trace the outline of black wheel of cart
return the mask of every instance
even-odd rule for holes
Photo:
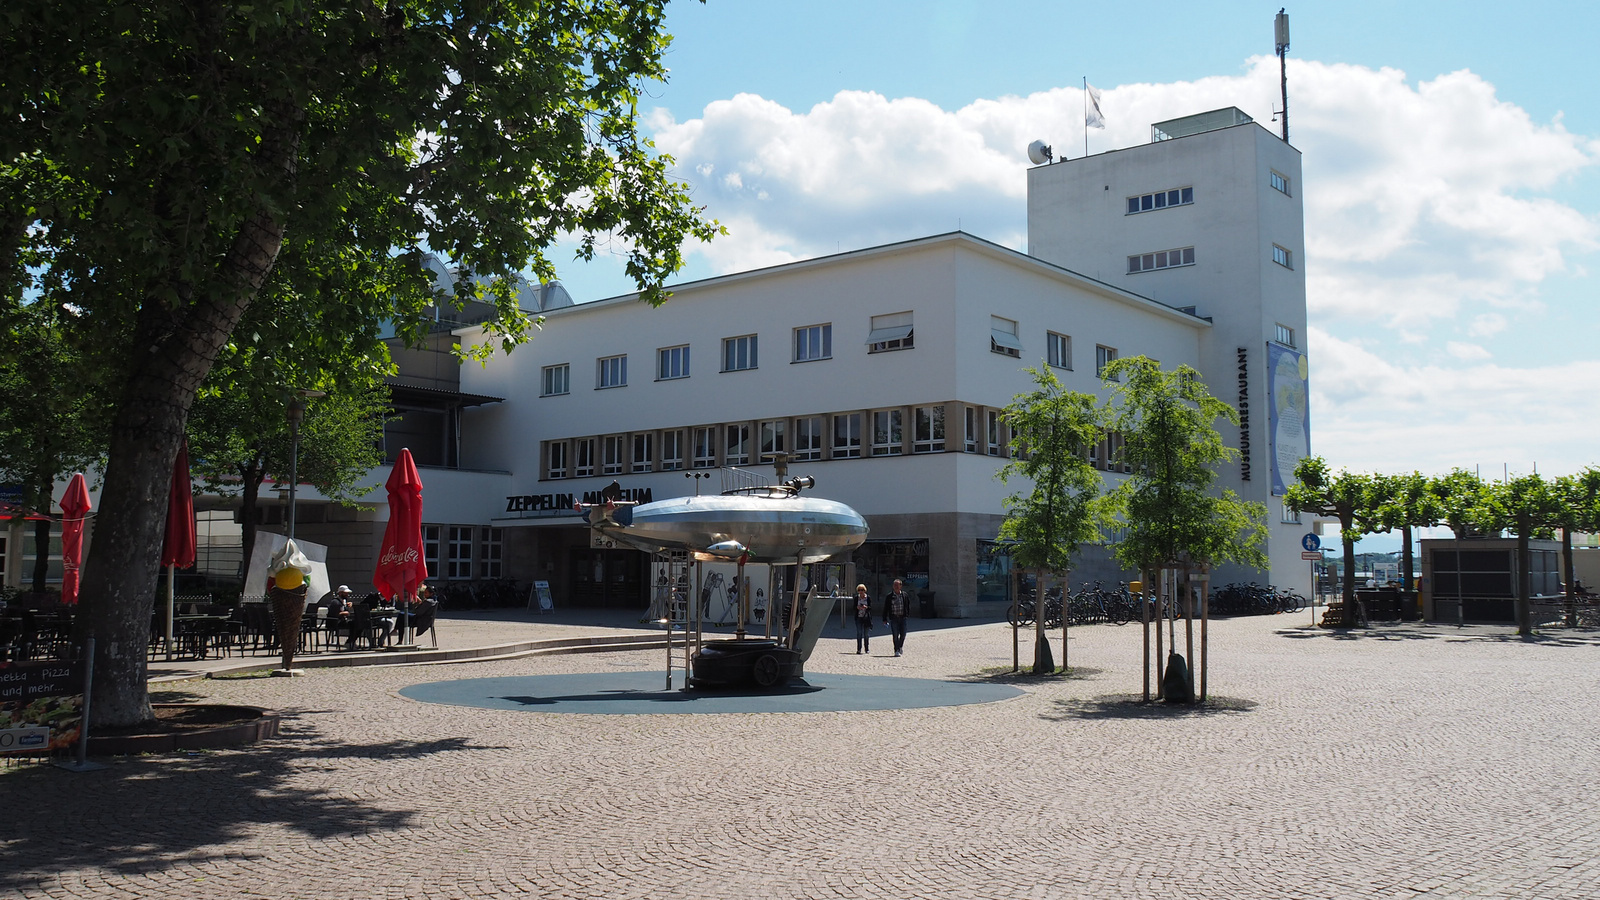
[[[774,654],[763,654],[753,662],[751,677],[755,684],[763,689],[770,688],[776,685],[779,679],[781,671],[781,664]]]

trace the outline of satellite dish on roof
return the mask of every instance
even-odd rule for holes
[[[1041,165],[1048,164],[1053,160],[1052,148],[1041,140],[1035,140],[1028,145],[1027,150],[1028,157],[1034,164]]]

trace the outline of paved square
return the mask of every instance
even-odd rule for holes
[[[0,778],[0,897],[561,898],[1235,898],[1600,897],[1600,633],[1556,631],[1526,643],[1502,628],[1405,626],[1341,635],[1308,628],[1309,614],[1214,622],[1209,683],[1219,708],[1186,714],[1127,702],[1140,691],[1139,626],[1074,629],[1071,679],[1017,680],[1024,695],[995,703],[928,709],[733,715],[577,715],[440,706],[401,698],[400,688],[438,679],[661,670],[663,651],[553,656],[447,666],[311,670],[304,678],[189,681],[158,687],[184,696],[273,707],[287,713],[281,739],[242,750],[122,760],[95,774],[26,766]],[[842,629],[827,634],[807,669],[818,672],[961,679],[1010,664],[1010,630],[1001,624],[912,630],[904,657],[856,655]]]

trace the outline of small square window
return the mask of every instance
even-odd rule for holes
[[[1290,194],[1289,182],[1287,178],[1281,174],[1275,171],[1269,171],[1269,182],[1272,188],[1286,195]]]
[[[1106,367],[1110,363],[1118,358],[1118,351],[1114,348],[1109,347],[1102,345],[1097,345],[1096,352],[1096,375],[1102,378],[1106,377]]]
[[[1275,340],[1279,343],[1292,348],[1296,346],[1295,341],[1295,329],[1277,322],[1275,329]]]
[[[1278,245],[1274,244],[1272,250],[1272,258],[1274,262],[1286,268],[1293,269],[1293,261],[1292,252],[1288,249]]]
[[[997,316],[991,316],[991,351],[1014,358],[1020,358],[1022,346],[1018,338],[1018,326],[1016,321]]]
[[[728,338],[723,341],[724,358],[723,371],[728,372],[754,369],[758,367],[757,350],[757,335],[746,335],[741,337]]]
[[[627,385],[627,355],[619,355],[610,357],[601,358],[597,360],[597,389],[620,387]]]
[[[542,374],[542,389],[541,396],[552,396],[568,394],[570,389],[570,366],[566,364],[543,367]]]
[[[795,362],[803,362],[831,358],[831,323],[795,328]]]
[[[1071,340],[1070,336],[1052,332],[1047,332],[1047,361],[1050,366],[1067,370],[1071,370]]]
[[[690,377],[690,345],[681,345],[658,350],[658,380],[668,380]]]

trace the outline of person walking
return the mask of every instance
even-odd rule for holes
[[[883,611],[884,623],[890,627],[894,648],[894,657],[902,656],[905,639],[908,602],[901,579],[894,579],[891,592],[885,595]]]
[[[872,612],[868,590],[864,584],[858,584],[855,597],[856,653],[861,654],[870,650],[869,642],[872,625]]]

